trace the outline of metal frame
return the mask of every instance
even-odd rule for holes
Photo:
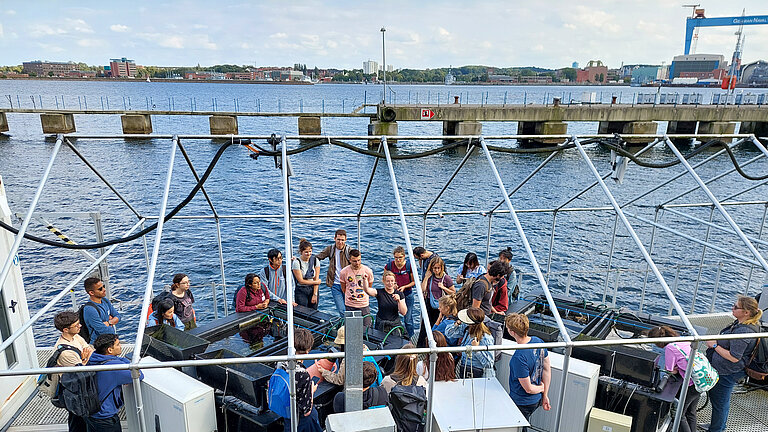
[[[572,341],[558,313],[553,316],[565,341],[556,343],[528,344],[522,347],[499,346],[453,347],[438,348],[428,331],[429,348],[370,351],[370,355],[389,355],[407,353],[430,354],[430,396],[427,411],[431,417],[434,376],[434,362],[438,353],[509,349],[564,348],[566,353],[563,368],[563,377],[567,374],[572,348],[578,346],[627,345],[658,342],[691,341],[693,348],[708,340],[768,336],[764,333],[732,335],[699,335],[688,319],[685,312],[628,219],[632,217],[655,228],[667,230],[671,228],[624,211],[623,207],[643,198],[687,173],[693,177],[712,202],[708,203],[665,204],[658,208],[669,209],[683,207],[715,207],[729,224],[730,230],[711,223],[705,225],[737,234],[756,260],[735,254],[710,243],[677,233],[682,237],[736,257],[768,272],[768,265],[752,242],[766,244],[761,238],[763,221],[758,239],[747,237],[724,208],[729,205],[764,205],[768,210],[768,201],[719,202],[705,184],[728,174],[723,174],[704,183],[694,169],[715,158],[721,151],[692,167],[669,139],[687,137],[740,139],[729,145],[734,146],[748,139],[768,157],[768,151],[753,135],[733,134],[728,135],[625,135],[626,138],[647,138],[654,141],[636,154],[641,154],[663,140],[686,169],[683,173],[620,205],[590,159],[577,136],[548,136],[526,135],[450,137],[454,139],[469,139],[479,143],[495,178],[507,210],[500,210],[498,205],[489,212],[477,211],[430,212],[432,208],[474,151],[474,144],[432,203],[424,212],[408,213],[404,212],[386,135],[378,138],[386,160],[398,213],[362,213],[378,162],[377,158],[359,211],[355,214],[292,215],[290,211],[289,162],[287,140],[322,138],[327,139],[370,140],[369,136],[314,137],[306,136],[281,136],[283,199],[283,215],[222,215],[218,213],[206,191],[202,189],[213,214],[209,216],[184,216],[177,219],[214,219],[217,225],[222,282],[226,291],[221,242],[220,219],[258,218],[273,219],[281,218],[284,222],[285,256],[289,262],[292,255],[291,220],[303,218],[357,218],[359,227],[361,217],[399,217],[412,268],[417,267],[407,226],[407,217],[422,217],[426,239],[426,220],[428,216],[510,214],[536,277],[552,310],[557,310],[548,285],[518,217],[519,213],[553,212],[553,219],[547,273],[548,278],[555,235],[555,217],[558,212],[573,211],[613,211],[631,237],[649,269],[653,272],[673,307],[692,336],[672,338],[654,338],[588,341]],[[0,276],[0,282],[4,282],[49,175],[56,156],[65,138],[68,145],[123,201],[140,220],[124,236],[143,226],[146,219],[158,219],[157,231],[151,257],[148,261],[148,277],[144,294],[136,341],[139,345],[143,337],[147,311],[152,292],[177,147],[181,149],[195,178],[199,178],[181,143],[181,139],[209,139],[222,137],[206,135],[72,135],[58,136],[49,162]],[[515,210],[509,198],[551,160],[560,150],[555,151],[509,194],[500,176],[485,140],[496,139],[542,138],[564,138],[566,143],[573,143],[596,181],[557,208]],[[171,138],[172,146],[160,210],[157,217],[142,217],[72,145],[67,138],[94,139],[107,138]],[[291,413],[296,416],[295,387],[295,364],[299,360],[342,357],[342,353],[297,355],[293,343],[293,293],[288,289],[288,352],[287,356],[251,357],[232,359],[193,360],[139,365],[140,350],[135,350],[130,364],[61,368],[62,372],[73,370],[131,370],[136,391],[136,407],[141,415],[143,402],[139,382],[139,369],[167,367],[288,361],[291,380]],[[71,289],[112,252],[119,245],[113,245],[26,323],[0,344],[0,353],[29,328]],[[600,186],[611,205],[603,207],[565,207],[596,185]],[[0,371],[0,376],[32,375],[42,373],[44,369],[33,369]],[[556,425],[561,425],[565,390],[564,382],[560,389],[560,400],[556,408]],[[417,289],[424,326],[430,326],[423,292]],[[422,137],[402,137],[397,139],[435,140],[447,138],[442,136]],[[682,412],[678,410],[672,430],[677,430]],[[231,136],[233,138],[265,139],[269,136]],[[584,135],[580,138],[609,137],[614,135]],[[692,356],[684,380],[690,379]],[[752,186],[727,198],[729,199],[758,186]],[[289,286],[293,275],[288,271],[286,281]],[[428,420],[426,430],[430,432],[432,422]],[[415,273],[416,282],[420,286],[419,275]],[[297,424],[293,422],[291,429],[295,432]],[[697,219],[677,211],[682,216]]]

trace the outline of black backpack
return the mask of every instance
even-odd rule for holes
[[[768,338],[758,338],[754,349],[746,362],[746,366],[745,371],[750,378],[761,381],[768,378]],[[768,331],[768,328],[764,327],[762,329],[755,326],[754,332],[761,332]]]
[[[97,306],[89,300],[89,301],[84,304],[79,308],[78,313],[78,317],[81,324],[81,328],[80,329],[79,334],[86,342],[90,342],[90,330],[87,325],[84,318],[84,309],[86,306],[90,306],[97,310]]]
[[[425,387],[417,385],[405,386],[407,385],[397,384],[391,390],[389,396],[389,407],[397,428],[397,432],[423,432],[426,421],[425,415],[427,404],[427,396]]]
[[[112,392],[108,392],[104,399],[99,400],[96,376],[97,372],[91,371],[85,372],[73,372],[63,373],[60,378],[57,393],[51,400],[53,405],[65,409],[76,416],[87,417],[97,413],[101,410],[101,405]],[[102,365],[108,361],[108,360],[96,364]]]

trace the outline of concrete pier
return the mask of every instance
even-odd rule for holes
[[[124,134],[149,134],[153,132],[152,124],[150,115],[142,114],[126,114],[121,116],[122,129]]]
[[[9,131],[9,128],[6,114],[4,112],[0,112],[0,133]]]
[[[76,131],[74,119],[74,115],[66,113],[45,113],[40,115],[42,129],[44,134],[74,133]]]
[[[658,131],[658,123],[651,121],[623,122],[618,121],[599,121],[598,132],[600,134],[611,134],[615,133],[624,134],[656,134]],[[625,141],[629,144],[633,144],[640,145],[645,144],[650,141],[646,139],[628,139]]]
[[[298,129],[299,135],[322,135],[321,124],[321,117],[298,117]]]
[[[236,135],[239,133],[238,126],[237,116],[212,115],[209,118],[210,131],[211,135]]]
[[[567,123],[560,121],[519,121],[517,133],[521,135],[562,135],[567,134]],[[538,139],[534,140],[528,139],[519,140],[522,145],[556,145],[565,142],[561,137],[556,139]]]
[[[699,122],[698,129],[698,134],[735,134],[736,122]]]
[[[443,135],[482,135],[482,123],[478,121],[443,121]]]
[[[667,134],[692,134],[696,133],[697,123],[696,121],[669,121],[667,129]],[[693,140],[689,138],[674,138],[670,140],[676,145],[681,146],[686,146],[692,144]]]
[[[392,136],[398,136],[398,126],[397,122],[384,122],[376,120],[372,120],[368,127],[368,135],[373,136],[379,136],[383,135]],[[376,139],[377,140],[368,140],[368,146],[378,146],[380,140]],[[395,143],[397,139],[389,139],[388,137],[387,142],[390,144]]]

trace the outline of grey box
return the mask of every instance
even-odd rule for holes
[[[334,414],[329,415],[326,420],[326,432],[395,432],[396,426],[393,418],[388,408],[374,408],[365,410]]]

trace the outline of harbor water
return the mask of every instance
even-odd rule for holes
[[[274,247],[284,250],[282,179],[271,157],[253,160],[246,149],[234,146],[226,151],[205,185],[219,215],[269,214],[277,217],[262,219],[227,218],[221,220],[227,299],[223,299],[214,219],[173,219],[165,225],[154,288],[156,293],[169,284],[174,273],[188,273],[193,286],[198,321],[212,320],[214,315],[211,283],[217,283],[219,316],[248,272],[258,272],[267,264],[266,251]],[[13,106],[78,109],[82,103],[97,111],[108,97],[110,109],[131,108],[135,110],[153,109],[284,112],[349,112],[364,103],[375,103],[382,98],[381,86],[344,84],[311,86],[207,83],[43,81],[0,81],[0,108]],[[622,226],[618,227],[610,274],[606,277],[615,218],[614,211],[558,212],[549,287],[554,291],[583,297],[586,301],[610,303],[617,286],[616,306],[638,309],[645,272],[643,258]],[[695,307],[691,305],[702,248],[671,233],[657,231],[653,256],[670,286],[677,276],[678,298],[686,311],[725,310],[737,293],[756,294],[767,275],[757,267],[749,279],[750,265],[708,248]],[[293,215],[357,213],[374,163],[374,158],[327,145],[292,156],[291,201]],[[74,140],[74,144],[143,216],[158,216],[172,143],[168,140]],[[67,147],[62,147],[36,212],[101,212],[106,239],[118,237],[138,220]],[[649,93],[657,90],[625,87],[591,87],[431,86],[397,85],[387,90],[395,103],[446,103],[456,96],[472,104],[543,103],[555,97],[579,99],[584,91],[597,92],[607,104],[613,95],[630,104],[636,92]],[[11,131],[0,137],[0,170],[12,210],[21,214],[28,208],[55,141],[43,138],[38,114],[7,114]],[[303,237],[312,242],[316,253],[331,243],[335,229],[346,228],[350,245],[360,247],[364,263],[373,269],[377,287],[385,264],[395,246],[405,245],[398,217],[365,217],[358,232],[356,218],[293,219],[294,245]],[[35,313],[90,263],[81,253],[24,241],[19,253],[31,313]],[[555,208],[596,179],[575,149],[562,152],[510,199],[517,210]],[[426,218],[426,247],[444,257],[452,277],[467,252],[475,252],[485,264],[489,218],[480,214]],[[119,246],[108,259],[112,294],[123,317],[117,331],[127,341],[132,341],[148,274],[141,240]],[[424,212],[464,156],[462,148],[419,159],[393,162],[405,212]],[[432,211],[490,210],[503,198],[484,155],[476,151]],[[492,260],[500,249],[511,246],[517,271],[523,273],[522,296],[540,289],[509,214],[493,215],[490,248]],[[685,168],[648,169],[631,164],[622,184],[608,184],[621,204]],[[546,270],[552,226],[552,212],[523,212],[518,215],[540,265]],[[493,157],[508,191],[525,178],[548,155],[493,152]],[[386,164],[379,163],[363,213],[391,213],[397,210]],[[155,134],[208,134],[208,116],[152,116]],[[240,134],[297,134],[295,117],[240,117]],[[695,185],[689,175],[624,209],[653,221],[656,205]],[[75,115],[78,133],[118,134],[121,130],[118,115]],[[176,157],[168,208],[182,201],[196,183],[183,157]],[[747,234],[758,237],[766,205],[728,206],[728,211]],[[50,218],[50,222],[78,243],[95,243],[94,225],[89,219]],[[322,118],[323,134],[360,135],[367,133],[368,118]],[[203,173],[221,144],[210,140],[184,140],[184,144],[198,173]],[[703,239],[707,228],[670,212],[660,212],[659,221],[681,233]],[[644,311],[666,315],[669,304],[657,280],[650,274]],[[733,173],[709,186],[721,198],[756,184]],[[399,123],[400,135],[440,135],[442,122]],[[750,254],[734,234],[711,230],[709,240],[746,257]],[[37,342],[46,346],[55,342],[52,314],[34,325]],[[610,150],[595,143],[586,149],[600,172],[610,170]],[[733,167],[725,154],[697,170],[704,180]],[[432,149],[439,141],[398,141],[392,152],[406,154]],[[596,187],[570,206],[609,206],[608,198]],[[178,215],[212,215],[201,192]],[[485,122],[484,134],[516,134],[515,122]],[[407,218],[413,246],[422,244],[422,216]],[[673,161],[673,153],[660,144],[643,157],[652,162]],[[762,154],[751,144],[738,147],[736,157],[741,163]],[[569,134],[597,133],[597,123],[570,123]],[[737,197],[741,201],[765,201],[765,187],[758,187]],[[333,302],[325,283],[320,288],[320,308],[333,313]],[[743,169],[752,175],[765,175],[768,167],[764,157]],[[651,226],[630,219],[646,246],[650,242]],[[710,207],[679,209],[704,221],[710,218]],[[36,219],[29,231],[44,238],[57,239]],[[709,102],[714,89],[664,89],[663,92],[702,93]],[[674,202],[706,202],[706,196],[698,190]],[[710,148],[691,159],[693,163],[713,154],[719,147]],[[517,147],[513,141],[492,141],[496,146]],[[54,310],[73,307],[68,296]],[[80,303],[87,298],[81,287],[75,292]],[[712,222],[725,226],[723,218],[715,212]],[[322,281],[328,261],[321,262]],[[365,149],[365,141],[352,142]],[[147,237],[151,248],[155,233]]]

